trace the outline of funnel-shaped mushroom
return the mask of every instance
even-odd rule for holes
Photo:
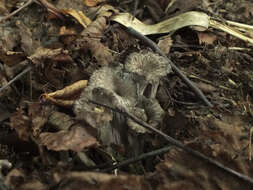
[[[116,108],[122,107],[127,110],[131,107],[135,106],[137,99],[136,86],[133,81],[130,77],[128,73],[123,74],[122,69],[122,65],[115,67],[104,67],[94,72],[90,79],[87,87],[85,88],[80,97],[75,103],[74,110],[76,114],[78,119],[88,120],[88,123],[95,127],[95,125],[101,125],[96,122],[96,116],[93,121],[90,116],[93,114],[94,116],[100,114],[94,112],[94,105],[89,104],[88,100],[93,100],[103,104],[106,104]]]
[[[128,56],[125,63],[125,68],[127,72],[132,73],[133,73],[133,78],[137,84],[137,90],[138,96],[143,95],[146,88],[148,84],[151,84],[151,91],[150,98],[155,98],[156,94],[159,84],[160,78],[167,75],[167,74],[171,72],[171,67],[167,60],[163,57],[151,52],[147,51],[142,51],[139,53],[133,53]]]

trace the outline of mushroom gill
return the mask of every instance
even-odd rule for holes
[[[159,84],[160,78],[165,76],[169,73],[171,72],[171,67],[167,60],[163,57],[159,55],[149,51],[142,51],[139,53],[135,52],[131,54],[126,58],[125,65],[125,70],[128,72],[133,74],[133,78],[137,85],[138,96],[143,95],[145,90],[149,83],[150,85],[151,83],[151,92],[150,96],[151,98],[155,98]]]

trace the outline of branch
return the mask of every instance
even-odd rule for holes
[[[125,160],[108,168],[103,169],[102,172],[108,172],[114,170],[114,169],[122,167],[139,161],[150,157],[154,157],[154,156],[162,154],[167,152],[173,147],[169,146],[167,146],[162,148],[146,153],[142,154],[136,157]]]
[[[26,7],[33,3],[33,0],[28,0],[26,3],[19,8],[8,15],[4,17],[1,19],[0,18],[0,23],[10,18],[19,12]]]
[[[6,84],[0,88],[0,93],[6,88],[11,85],[11,84],[17,80],[30,71],[31,71],[32,67],[30,66],[27,67],[27,68],[22,71],[22,72],[17,75]]]

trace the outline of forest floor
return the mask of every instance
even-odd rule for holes
[[[125,189],[212,190],[221,189],[226,190],[253,189],[253,169],[251,161],[251,134],[253,130],[253,109],[252,105],[253,87],[253,2],[245,0],[141,0],[107,0],[42,0],[10,1],[0,0],[0,190],[46,190]],[[199,15],[195,21],[188,18],[176,19],[168,25],[152,25],[174,18],[181,18],[186,13]],[[144,34],[157,45],[158,51],[142,38]],[[196,23],[177,27],[176,23],[189,20]],[[210,24],[211,20],[219,22],[227,31]],[[207,19],[208,25],[203,27],[202,17]],[[129,30],[129,26],[138,31],[135,35]],[[228,30],[236,32],[247,38],[234,35]],[[227,21],[239,23],[236,27]]]

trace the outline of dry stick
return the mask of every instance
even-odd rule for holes
[[[222,170],[227,172],[232,175],[249,183],[252,185],[253,185],[253,179],[232,169],[225,166],[219,162],[213,159],[208,157],[203,154],[188,147],[187,147],[179,141],[171,137],[159,130],[155,128],[143,121],[138,118],[132,114],[125,110],[117,108],[113,108],[110,106],[103,104],[97,102],[92,100],[90,100],[88,101],[96,105],[97,105],[110,109],[114,111],[122,114],[126,116],[142,126],[147,129],[164,138],[170,143],[175,146],[182,149],[183,150],[198,158],[203,160],[213,165]]]
[[[125,160],[108,168],[101,170],[103,172],[108,172],[114,170],[114,169],[122,167],[139,161],[147,158],[156,156],[157,155],[163,154],[169,151],[172,147],[171,146],[167,146],[165,147],[164,147],[160,149],[155,150],[147,153],[142,154],[136,157]]]
[[[179,68],[169,59],[167,57],[159,48],[154,42],[147,37],[143,35],[137,31],[130,27],[128,27],[128,32],[134,36],[139,39],[152,48],[152,50],[156,52],[167,59],[172,68],[179,77],[194,91],[207,106],[212,107],[214,106],[210,103],[210,102],[205,96],[199,88],[179,70]]]
[[[26,3],[19,8],[8,15],[4,17],[1,19],[0,18],[0,23],[3,21],[8,19],[16,14],[26,7],[33,3],[33,0],[28,0]]]
[[[25,74],[29,72],[32,68],[33,67],[29,66],[27,68],[17,75],[6,84],[2,87],[0,89],[0,93],[6,88],[14,82],[20,78]]]

